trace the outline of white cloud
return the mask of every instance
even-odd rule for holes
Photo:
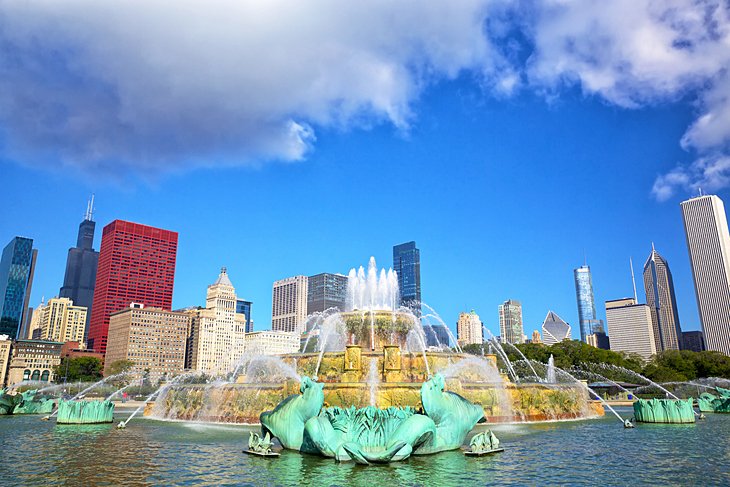
[[[326,126],[344,127],[387,120],[401,130],[412,121],[411,104],[432,80],[455,77],[463,70],[489,66],[489,45],[481,30],[486,12],[483,0],[374,2],[217,0],[206,2],[187,0],[108,0],[103,2],[76,0],[26,2],[0,1],[0,124],[6,152],[28,164],[61,164],[110,173],[138,170],[155,173],[197,165],[244,164],[260,159],[298,160],[304,157],[314,140],[314,128]]]
[[[6,154],[24,163],[65,165],[102,174],[157,173],[197,166],[246,164],[264,160],[298,161],[305,157],[315,142],[318,128],[365,127],[384,122],[406,131],[415,118],[415,101],[430,84],[469,71],[496,97],[509,96],[527,88],[555,98],[567,87],[578,86],[584,93],[628,109],[676,101],[686,96],[697,100],[698,116],[680,142],[695,160],[658,177],[651,192],[660,200],[701,185],[708,190],[730,184],[725,174],[730,138],[730,11],[727,0],[468,0],[461,1],[377,0],[366,2],[271,0],[214,0],[207,2],[188,0],[68,0],[25,2],[0,0],[0,137]]]

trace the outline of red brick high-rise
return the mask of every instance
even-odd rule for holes
[[[110,314],[128,307],[132,303],[142,303],[146,306],[171,310],[178,238],[178,233],[135,223],[116,220],[104,227],[102,237],[88,338],[88,347],[105,354]]]

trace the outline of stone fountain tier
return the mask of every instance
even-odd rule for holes
[[[345,328],[345,336],[348,343],[360,346],[365,349],[383,350],[386,346],[396,344],[405,348],[408,333],[420,326],[419,321],[412,312],[383,310],[381,311],[356,310],[339,313]],[[374,335],[374,343],[371,345],[371,335]]]
[[[363,351],[359,346],[348,346],[344,352],[326,352],[322,357],[317,381],[325,384],[324,399],[326,406],[363,408],[374,403],[378,408],[399,407],[421,408],[420,385],[429,379],[428,371],[443,371],[463,360],[476,360],[472,355],[431,352],[423,354],[402,353],[398,347],[385,346],[382,351]],[[447,388],[481,407],[490,422],[535,421],[580,418],[604,414],[600,405],[588,400],[585,390],[580,384],[513,384],[497,372],[495,356],[485,356],[485,367],[493,367],[492,381],[487,382],[484,377],[466,370],[461,372],[458,379],[451,377],[445,379]],[[260,383],[257,378],[241,375],[235,384],[212,386],[204,384],[185,384],[172,387],[145,411],[145,415],[168,419],[188,420],[233,423],[257,423],[260,412],[272,409],[284,399],[299,391],[299,381],[284,376]],[[314,376],[320,354],[293,354],[281,357],[283,361],[303,376]],[[375,365],[378,380],[374,389],[369,381],[371,362]]]
[[[635,419],[637,422],[650,423],[695,423],[695,413],[693,409],[693,398],[684,400],[680,399],[652,399],[648,400],[638,399],[633,405]]]

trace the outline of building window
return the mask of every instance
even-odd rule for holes
[[[30,379],[31,372],[29,369],[25,369],[23,375],[23,380],[26,381]]]
[[[41,381],[48,382],[50,373],[48,370],[44,370],[41,375]]]
[[[36,381],[38,381],[40,378],[40,371],[38,370],[34,370],[31,377],[31,380]]]

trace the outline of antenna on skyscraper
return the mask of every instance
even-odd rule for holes
[[[638,299],[636,287],[634,271],[632,258],[630,256],[630,260],[631,274],[633,287],[634,297],[635,303],[638,304]]]
[[[92,221],[93,221],[93,217],[94,205],[95,194],[93,192],[90,199],[87,203],[87,208],[85,216],[85,220]]]

